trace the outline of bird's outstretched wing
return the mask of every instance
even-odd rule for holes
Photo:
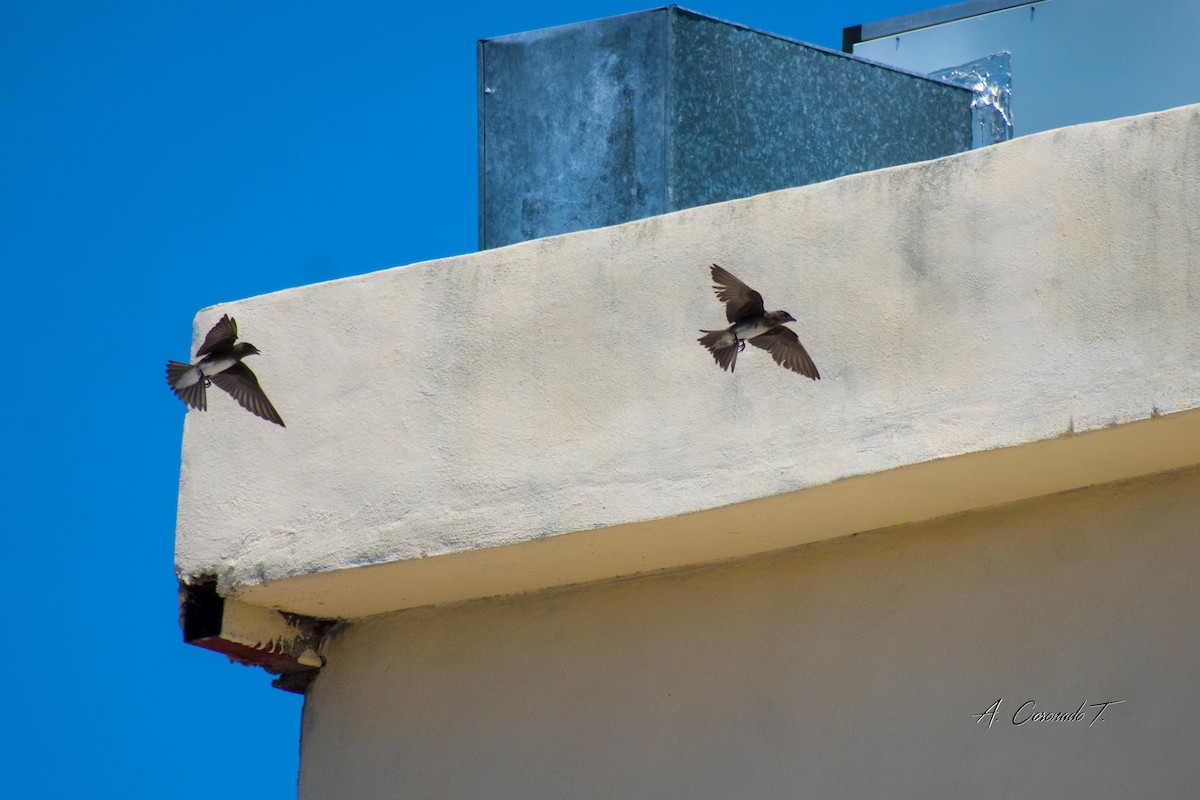
[[[781,326],[749,340],[751,344],[769,352],[777,364],[811,379],[819,380],[820,376],[814,363],[799,340],[795,332],[788,328]]]
[[[237,337],[237,321],[226,314],[217,322],[209,332],[201,346],[196,353],[197,358],[202,357],[221,345],[232,345]]]
[[[727,321],[732,323],[749,316],[760,315],[764,313],[763,299],[759,293],[752,289],[719,265],[713,264],[711,270],[714,286],[718,299],[726,304]]]
[[[285,427],[283,420],[263,391],[254,373],[244,364],[239,362],[221,372],[210,376],[211,381],[228,393],[244,408],[261,418]]]

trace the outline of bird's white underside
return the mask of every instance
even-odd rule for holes
[[[237,363],[237,359],[230,356],[218,359],[203,359],[186,372],[182,374],[174,384],[175,389],[182,389],[195,384],[200,380],[201,375],[210,376],[222,372]]]
[[[734,326],[734,330],[738,338],[745,339],[750,339],[765,333],[770,330],[775,326],[766,325],[761,323],[748,324],[744,327]]]

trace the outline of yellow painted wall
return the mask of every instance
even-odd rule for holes
[[[1000,798],[1199,797],[1200,619],[1196,596],[1200,546],[1200,471],[1190,470],[1069,493],[727,563],[602,584],[383,615],[355,623],[325,643],[326,665],[309,694],[303,716],[301,800],[360,798]],[[1084,707],[1085,720],[1014,724],[1013,714],[1029,700],[1018,721],[1035,712],[1073,712],[1082,704],[1121,700],[1092,725],[1096,709]],[[975,719],[1001,698],[993,724]]]

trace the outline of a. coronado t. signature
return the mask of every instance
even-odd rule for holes
[[[1031,722],[1078,722],[1090,719],[1086,727],[1092,727],[1097,721],[1105,721],[1103,715],[1107,707],[1126,702],[1122,700],[1112,700],[1089,704],[1085,700],[1074,712],[1064,711],[1036,711],[1036,700],[1027,700],[1019,706],[1012,716],[1012,725],[1019,726]],[[977,724],[987,717],[989,730],[999,716],[1002,703],[1002,698],[992,703],[982,714],[972,714]],[[1084,708],[1097,709],[1094,713],[1084,713]]]

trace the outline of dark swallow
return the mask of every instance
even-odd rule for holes
[[[213,327],[196,353],[198,360],[195,364],[168,361],[166,367],[167,381],[174,393],[191,408],[206,410],[206,387],[212,382],[228,393],[244,408],[264,419],[285,427],[282,419],[263,391],[254,373],[241,360],[247,356],[261,353],[254,345],[244,341],[235,343],[237,335],[237,322],[226,314]]]
[[[794,332],[783,324],[796,321],[788,312],[781,310],[765,312],[762,296],[721,267],[713,263],[711,271],[717,298],[726,304],[727,321],[732,323],[726,330],[700,331],[706,335],[698,339],[712,354],[716,362],[723,370],[734,372],[738,353],[744,350],[746,341],[770,353],[776,364],[815,380],[820,378],[817,368]]]

